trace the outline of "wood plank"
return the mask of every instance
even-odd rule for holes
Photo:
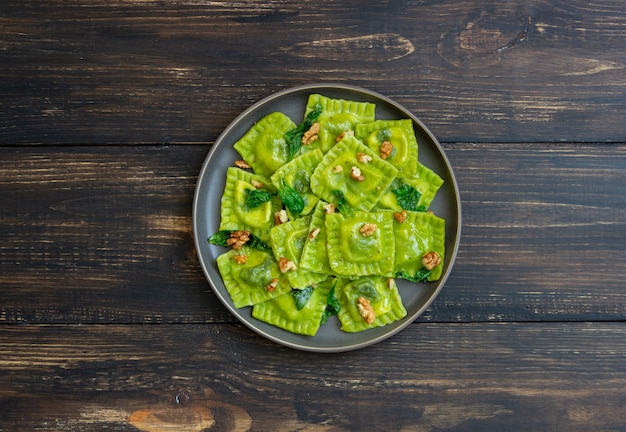
[[[583,0],[568,1],[476,2],[395,1],[389,2],[350,0],[339,4],[288,0],[277,3],[238,2],[33,0],[5,0],[0,7],[0,144],[44,143],[53,144],[203,143],[213,141],[228,123],[244,109],[260,99],[282,89],[312,82],[341,82],[362,86],[392,97],[417,114],[443,142],[491,141],[496,142],[586,142],[623,141],[626,134],[625,67],[621,42],[626,31],[626,13],[620,0],[591,3]]]
[[[198,172],[209,146],[181,145],[177,146],[130,146],[0,147],[0,322],[19,323],[206,323],[232,322],[233,318],[210,291],[195,255],[191,225],[192,197]],[[625,320],[626,257],[623,241],[626,236],[626,199],[624,192],[626,145],[506,145],[498,144],[447,144],[446,152],[456,172],[461,191],[463,222],[461,246],[453,272],[441,294],[421,321]]]
[[[597,430],[625,430],[623,411],[626,383],[626,329],[623,323],[615,323],[445,324],[417,323],[389,340],[361,351],[324,355],[300,352],[276,346],[238,325],[175,325],[3,326],[0,343],[0,431],[57,431],[134,430],[155,431],[172,430],[286,430],[321,431],[380,430],[432,432],[442,430],[458,431]]]

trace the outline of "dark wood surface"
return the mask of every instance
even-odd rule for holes
[[[622,1],[418,1],[272,2],[9,0],[0,2],[0,431],[224,431],[555,431],[626,431],[626,195],[626,15]],[[292,350],[265,340],[237,322],[211,291],[194,252],[191,209],[197,175],[212,143],[235,116],[260,99],[284,88],[316,82],[338,82],[365,87],[395,99],[419,116],[441,141],[460,185],[463,214],[462,240],[455,267],[441,294],[422,316],[396,336],[363,350],[323,355]]]

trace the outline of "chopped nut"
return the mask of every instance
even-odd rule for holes
[[[247,255],[238,254],[234,256],[234,259],[237,264],[241,264],[242,265],[247,263],[248,257]]]
[[[278,225],[288,222],[288,215],[285,209],[281,209],[281,210],[275,213],[274,214],[275,224]]]
[[[302,145],[306,145],[305,146],[310,144],[319,138],[318,134],[320,130],[320,124],[316,121],[303,135],[301,141]]]
[[[293,261],[291,261],[284,257],[279,258],[279,268],[281,272],[281,273],[285,273],[288,271],[293,270],[297,270],[297,267]]]
[[[343,167],[340,165],[335,165],[337,166],[333,167],[332,172],[336,174],[339,173],[343,172]]]
[[[242,160],[237,160],[234,162],[235,166],[236,166],[242,169],[251,169],[251,167],[246,161]]]
[[[278,278],[273,278],[271,282],[266,288],[266,290],[270,292],[274,291],[278,283]]]
[[[365,237],[371,236],[377,229],[378,228],[376,224],[370,223],[364,223],[359,230],[360,234],[364,236]]]
[[[441,257],[438,253],[434,251],[431,251],[422,256],[422,263],[427,270],[431,270],[433,269],[441,263]]]
[[[397,222],[402,223],[405,221],[406,221],[408,214],[407,210],[403,210],[400,212],[396,212],[394,213],[394,217]]]
[[[396,286],[395,283],[395,279],[391,278],[388,278],[387,282],[387,286],[390,290],[394,288]]]
[[[372,161],[373,159],[370,155],[360,152],[358,153],[357,154],[357,158],[359,161],[360,162],[366,164]]]
[[[375,320],[376,316],[372,306],[370,302],[367,298],[360,296],[357,300],[357,304],[360,314],[368,325],[371,325]]]
[[[319,227],[316,228],[310,231],[309,236],[308,236],[310,240],[314,240],[317,237],[321,230]]]
[[[337,136],[336,141],[337,142],[341,141],[343,138],[351,136],[354,136],[354,131],[350,130],[342,132],[340,135]]]
[[[252,179],[249,183],[257,189],[258,189],[262,188],[264,185],[263,183],[255,179]]]
[[[330,203],[325,205],[324,204],[323,208],[326,214],[330,214],[335,213],[336,209],[336,204],[332,203]]]
[[[245,243],[249,241],[250,237],[250,232],[246,230],[242,230],[236,231],[231,232],[230,237],[225,242],[234,249],[239,250]]]
[[[382,159],[387,159],[391,154],[393,150],[393,146],[391,142],[387,141],[384,141],[381,146],[380,151],[380,155]]]
[[[364,176],[362,175],[361,171],[358,167],[354,166],[351,169],[351,177],[356,180],[358,181],[362,181],[364,180]]]

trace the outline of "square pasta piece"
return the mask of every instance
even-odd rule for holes
[[[262,303],[256,304],[252,310],[252,316],[257,319],[288,331],[299,334],[310,336],[314,336],[321,325],[321,319],[327,305],[327,299],[333,278],[328,278],[327,280],[320,283],[315,286],[311,286],[301,290],[295,289],[288,293]]]
[[[248,230],[265,242],[269,242],[269,232],[274,223],[274,213],[282,209],[282,204],[279,198],[274,196],[268,201],[262,203],[253,209],[248,204],[248,197],[251,191],[258,190],[256,186],[261,185],[265,188],[269,186],[268,192],[274,192],[273,186],[267,178],[230,166],[227,170],[225,187],[221,202],[221,210],[220,230]]]
[[[256,174],[262,175],[268,177],[289,160],[289,152],[287,143],[284,137],[285,133],[292,129],[296,126],[294,122],[284,114],[279,112],[275,112],[267,115],[256,123],[234,144],[234,148],[248,164],[252,167]]]
[[[281,273],[277,263],[271,253],[245,247],[237,251],[233,249],[217,257],[217,264],[227,291],[233,302],[235,307],[239,308],[260,303],[290,291],[291,287],[286,279]]]
[[[402,222],[394,218],[393,228],[396,245],[401,243],[402,247],[396,249],[394,268],[395,277],[414,278],[420,274],[427,274],[426,281],[434,281],[440,278],[443,270],[445,251],[445,220],[431,213],[419,212],[406,212],[406,219]],[[426,273],[422,261],[423,256],[431,252],[437,253],[441,261],[428,273]]]
[[[418,161],[418,144],[413,127],[413,122],[409,119],[404,119],[400,120],[379,120],[369,123],[356,125],[355,136],[363,142],[383,159],[389,162],[399,170],[398,177],[411,177],[416,174]]]
[[[326,274],[334,274],[329,262],[327,246],[326,212],[325,208],[329,204],[320,200],[317,204],[311,215],[311,222],[309,226],[309,232],[300,259],[300,267],[304,269]]]
[[[313,193],[310,187],[310,178],[316,166],[321,162],[323,155],[319,148],[298,156],[276,170],[276,172],[269,178],[276,189],[280,189],[285,184],[293,188],[304,201],[304,208],[299,215],[290,215],[294,218],[303,215],[308,215],[312,211],[319,199],[317,195]]]
[[[371,328],[384,326],[404,318],[407,313],[400,296],[394,279],[375,276],[370,276],[352,280],[339,280],[336,285],[335,294],[341,306],[338,313],[338,317],[341,324],[341,330],[348,332],[360,332]]]
[[[311,176],[311,190],[327,202],[336,202],[338,194],[342,195],[348,207],[357,210],[368,211],[372,209],[396,177],[398,171],[393,165],[382,160],[361,142],[352,136],[346,136],[327,152]]]
[[[336,274],[348,277],[368,275],[393,276],[395,247],[393,228],[393,216],[391,212],[384,212],[354,212],[350,214],[334,213],[326,215],[327,238],[329,263],[332,269]]]
[[[429,168],[419,162],[416,175],[410,178],[397,178],[394,181],[376,205],[376,208],[400,211],[403,209],[411,211],[425,211],[429,208],[437,193],[445,181],[437,174]]]
[[[314,149],[318,148],[324,153],[328,151],[331,147],[335,145],[337,137],[348,131],[353,131],[357,124],[367,122],[373,121],[375,117],[375,105],[371,103],[329,98],[319,94],[311,94],[308,99],[305,112],[305,116],[310,112],[316,109],[317,105],[321,106],[321,113],[317,119],[320,129],[317,134],[318,138],[310,143],[302,146],[301,152],[305,153]]]
[[[326,279],[327,275],[313,272],[299,267],[299,265],[304,245],[309,234],[309,226],[311,217],[305,217],[277,225],[271,228],[270,233],[270,237],[274,256],[279,263],[279,269],[281,266],[281,260],[286,269],[285,275],[293,288],[302,288]],[[294,263],[292,267],[288,262]]]

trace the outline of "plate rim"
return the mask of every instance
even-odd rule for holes
[[[450,275],[455,263],[460,243],[462,224],[462,213],[459,187],[453,170],[449,160],[442,146],[436,137],[430,130],[413,112],[394,100],[377,92],[362,87],[349,84],[329,82],[325,83],[321,82],[290,87],[273,93],[258,100],[248,107],[235,117],[219,135],[211,146],[200,169],[194,191],[192,211],[192,227],[195,247],[197,256],[204,275],[211,289],[220,301],[239,322],[257,334],[280,345],[303,351],[326,353],[333,353],[350,351],[368,347],[389,338],[403,330],[421,316],[439,295]],[[446,180],[452,183],[452,187],[456,209],[456,233],[453,243],[453,250],[450,255],[448,265],[439,280],[436,288],[423,304],[402,324],[384,333],[361,342],[345,345],[328,347],[312,346],[283,340],[279,337],[264,331],[243,317],[234,306],[229,303],[215,285],[204,261],[201,246],[207,239],[199,239],[198,230],[199,219],[198,214],[201,187],[211,162],[222,142],[241,121],[264,105],[291,94],[322,89],[346,91],[360,93],[382,101],[409,116],[422,130],[430,139],[437,149],[437,156],[441,158],[451,178]]]

